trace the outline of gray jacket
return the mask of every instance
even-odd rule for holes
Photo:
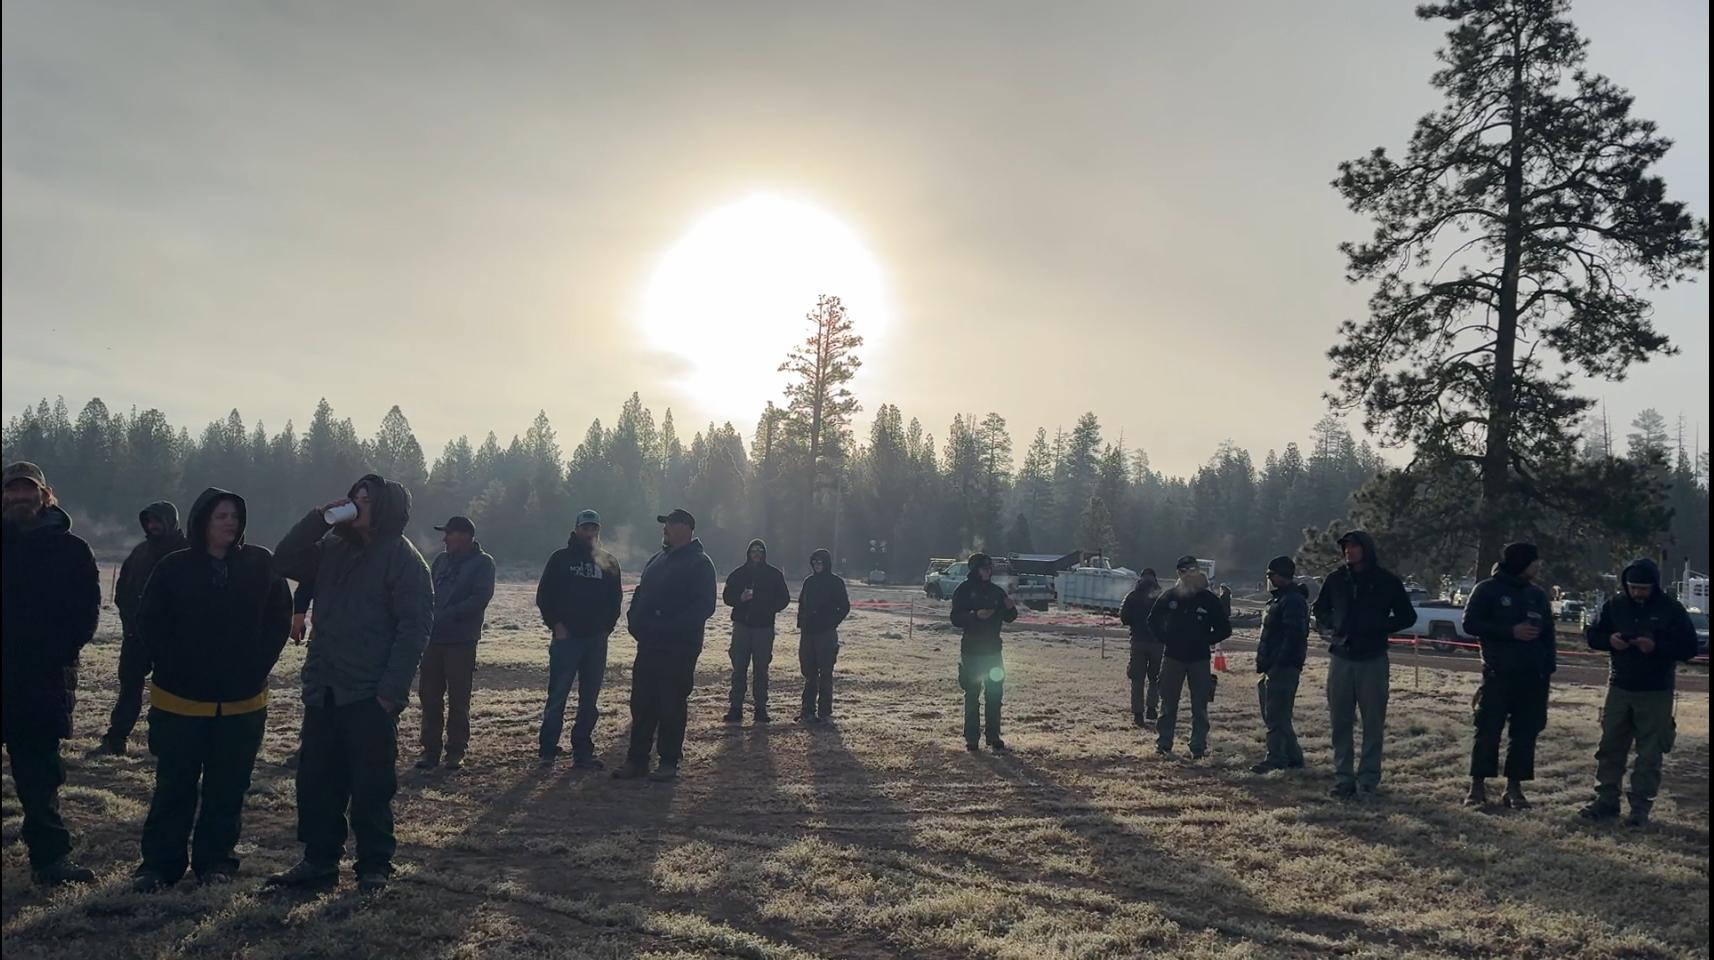
[[[485,611],[494,594],[496,575],[494,559],[476,544],[465,554],[457,556],[444,552],[436,556],[431,567],[434,589],[434,618],[431,644],[472,645],[480,640],[484,624]]]
[[[326,706],[326,692],[331,689],[334,706],[380,697],[401,705],[407,703],[412,682],[433,626],[433,587],[428,564],[403,532],[409,518],[410,496],[404,485],[371,474],[357,483],[370,486],[376,536],[367,544],[345,525],[329,528],[318,509],[300,520],[277,546],[274,559],[277,575],[315,586],[315,628],[302,670],[303,698],[307,706]]]

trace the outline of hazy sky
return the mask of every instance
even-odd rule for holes
[[[942,438],[954,412],[996,410],[1009,419],[1020,451],[1037,426],[1069,425],[1086,409],[1169,472],[1191,471],[1225,437],[1256,452],[1303,437],[1322,412],[1329,342],[1338,321],[1361,312],[1366,291],[1346,285],[1336,244],[1369,232],[1328,185],[1338,162],[1383,143],[1397,150],[1434,97],[1427,84],[1441,30],[1413,18],[1409,2],[583,4],[37,3],[4,3],[3,413],[44,395],[160,409],[193,429],[237,405],[251,423],[303,425],[320,395],[370,434],[389,405],[401,403],[432,457],[456,433],[521,432],[539,407],[552,417],[569,451],[593,416],[608,421],[633,389],[660,415],[671,406],[686,436],[714,415],[752,432],[751,397],[788,345],[727,317],[689,319],[688,334],[730,325],[731,389],[712,389],[726,366],[673,355],[640,329],[646,290],[665,253],[708,213],[761,192],[812,205],[847,225],[880,270],[890,323],[873,333],[857,388],[867,412],[890,400]],[[1615,78],[1677,144],[1661,168],[1673,195],[1708,215],[1708,2],[1579,4],[1593,68]],[[1659,297],[1657,319],[1684,354],[1639,368],[1627,384],[1593,386],[1620,425],[1645,405],[1709,423],[1708,287],[1700,284]]]

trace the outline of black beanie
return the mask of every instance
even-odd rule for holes
[[[1295,579],[1296,566],[1294,560],[1288,556],[1279,556],[1270,561],[1265,571],[1270,574],[1277,574],[1288,579]]]
[[[1505,572],[1515,576],[1520,575],[1533,563],[1539,559],[1539,551],[1535,544],[1516,542],[1504,546],[1500,568]]]

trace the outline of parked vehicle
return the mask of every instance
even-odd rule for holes
[[[1095,609],[1118,612],[1125,597],[1136,585],[1137,573],[1125,568],[1112,568],[1104,558],[1096,557],[1086,564],[1058,574],[1056,578],[1056,591],[1058,603],[1064,607]]]
[[[925,593],[931,597],[938,597],[938,581],[948,567],[957,562],[954,558],[932,558],[929,562],[929,567],[925,573],[923,582]]]
[[[1557,619],[1562,622],[1582,624],[1586,613],[1586,608],[1582,601],[1567,599],[1554,603],[1554,612]]]
[[[1463,630],[1463,605],[1447,598],[1413,602],[1417,615],[1416,623],[1400,632],[1400,636],[1429,639],[1431,648],[1439,652],[1448,653],[1461,649],[1457,643],[1475,643],[1477,639]]]
[[[943,570],[929,583],[925,584],[925,592],[931,599],[950,600],[958,585],[968,578],[969,566],[968,561],[957,561],[952,563]],[[1002,558],[996,558],[992,582],[1002,587],[1008,594],[1012,594],[1017,586],[1016,577],[1007,561]]]
[[[1696,631],[1697,641],[1697,656],[1706,658],[1709,654],[1709,614],[1701,611],[1693,611],[1689,614]]]

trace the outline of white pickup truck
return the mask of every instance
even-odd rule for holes
[[[1447,599],[1427,600],[1412,599],[1417,615],[1416,624],[1399,632],[1401,636],[1427,639],[1434,650],[1445,653],[1463,649],[1454,644],[1476,642],[1476,638],[1463,631],[1463,605]]]

